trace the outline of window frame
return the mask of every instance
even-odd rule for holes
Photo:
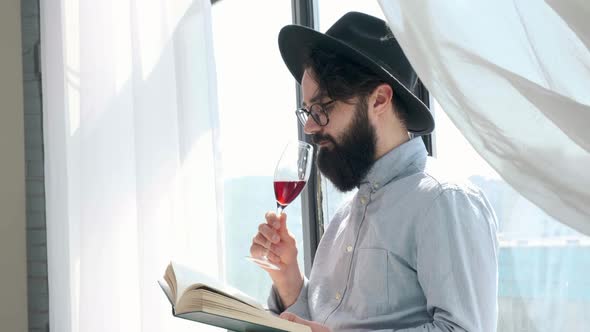
[[[321,180],[319,170],[314,166],[314,172],[310,174],[306,188],[301,194],[301,198],[303,241],[303,251],[305,275],[309,277],[311,269],[320,238],[323,234],[323,229],[324,220],[322,208],[322,201]],[[317,4],[317,0],[292,0],[292,19],[293,23],[311,28],[317,30],[319,26]],[[298,128],[298,138],[309,143],[312,143],[310,138],[304,132],[303,127],[297,119],[294,119]],[[299,84],[295,82],[296,88],[296,107],[302,103],[302,92]]]

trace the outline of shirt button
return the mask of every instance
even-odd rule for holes
[[[361,197],[361,199],[360,200],[363,205],[366,204],[367,201],[365,197]]]
[[[352,253],[353,247],[349,245],[348,247],[347,245],[346,251],[350,253],[351,251]]]
[[[336,301],[337,300],[340,300],[341,299],[341,295],[338,291],[335,296]]]

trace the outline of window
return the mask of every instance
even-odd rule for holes
[[[276,164],[288,139],[297,139],[297,120],[295,116],[295,82],[283,63],[278,49],[277,36],[281,27],[292,22],[291,1],[238,1],[224,0],[215,4],[212,8],[214,44],[218,83],[218,92],[222,154],[224,169],[224,200],[226,276],[228,282],[264,304],[271,288],[271,281],[266,272],[243,257],[249,254],[252,237],[256,234],[258,224],[264,221],[265,212],[276,209],[273,187],[273,175]],[[288,227],[298,240],[298,247],[303,249],[300,197],[284,210],[288,215]],[[303,251],[300,250],[299,261],[303,269]]]
[[[494,209],[498,219],[499,257],[499,311],[498,332],[550,330],[580,331],[582,326],[588,326],[590,319],[586,313],[590,305],[590,283],[586,275],[590,268],[590,238],[583,235],[557,221],[520,195],[507,184],[471,147],[444,112],[437,102],[432,104],[437,128],[435,136],[435,155],[447,171],[466,178],[483,190]]]

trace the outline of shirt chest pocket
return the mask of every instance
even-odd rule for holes
[[[357,249],[354,269],[349,286],[350,291],[347,301],[350,310],[360,319],[377,316],[389,312],[388,271],[388,255],[387,251],[383,249],[363,248]]]

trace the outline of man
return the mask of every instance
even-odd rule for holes
[[[274,282],[268,306],[284,318],[310,326],[315,331],[495,331],[497,315],[497,256],[496,223],[493,211],[481,192],[470,185],[450,182],[435,167],[420,138],[410,139],[409,132],[419,135],[431,133],[435,125],[428,109],[415,95],[418,78],[383,20],[360,13],[347,13],[324,34],[303,27],[291,25],[283,28],[279,36],[279,46],[286,65],[301,85],[304,105],[296,114],[319,149],[316,163],[323,174],[342,192],[358,188],[356,195],[339,209],[328,226],[318,248],[309,280],[304,277],[298,267],[295,240],[287,230],[286,217],[268,213],[251,245],[251,255],[255,257],[267,256],[270,261],[280,266],[280,271],[266,269]]]

